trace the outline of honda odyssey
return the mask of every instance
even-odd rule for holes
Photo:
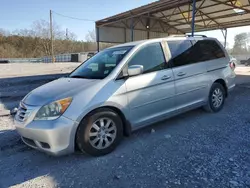
[[[76,149],[94,156],[104,155],[113,151],[125,135],[129,135],[132,131],[173,116],[200,107],[210,112],[217,112],[222,109],[226,98],[235,85],[235,74],[230,63],[230,59],[227,53],[220,43],[215,38],[201,37],[173,36],[171,37],[126,43],[103,50],[82,64],[66,77],[48,83],[30,92],[20,103],[19,109],[15,117],[15,126],[24,143],[33,148],[55,155],[61,155],[71,153]]]

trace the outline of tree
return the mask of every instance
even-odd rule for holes
[[[51,47],[50,26],[49,22],[45,20],[38,20],[33,23],[30,28],[20,29],[10,32],[0,28],[0,58],[31,58],[42,57],[51,55]],[[53,26],[54,51],[55,55],[59,54],[68,53],[76,53],[90,51],[95,51],[97,47],[95,40],[95,31],[89,31],[86,37],[89,42],[77,41],[77,36],[72,32],[68,31],[66,38],[65,28],[64,30],[58,25],[54,21]],[[112,45],[113,44],[100,43],[100,49],[103,49]]]
[[[91,30],[93,31],[88,31],[88,32],[85,37],[86,41],[89,42],[96,42],[96,35],[95,30]]]
[[[41,39],[39,42],[45,55],[48,56],[52,55],[51,54],[51,43],[50,28],[50,24],[48,21],[44,20],[41,20],[34,22],[32,26],[31,32],[33,36],[33,37],[37,37]],[[64,33],[56,23],[53,23],[52,34],[53,32],[53,40],[60,40],[64,39]],[[55,50],[56,52],[56,49],[54,45]]]
[[[250,41],[249,36],[250,38],[250,33],[244,33],[246,32],[242,33],[241,33],[235,36],[234,41],[235,41],[234,44],[233,50],[232,50],[234,54],[243,54],[247,53],[248,49],[247,48],[247,43]]]

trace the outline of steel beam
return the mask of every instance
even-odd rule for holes
[[[222,4],[220,3],[215,3],[215,4],[201,7],[200,9],[204,9],[208,8]],[[166,17],[170,16],[174,16],[179,15],[179,11],[178,13],[169,14],[165,15]],[[162,18],[164,17],[160,17],[158,18]],[[229,2],[228,0],[227,2]],[[187,12],[186,10],[185,12]],[[196,0],[196,1],[197,1],[198,0]],[[192,1],[191,2],[192,4]],[[189,5],[190,5],[190,4],[189,3]],[[190,12],[190,9],[189,10]],[[184,12],[183,11],[183,13],[184,13]]]
[[[212,18],[207,12],[206,14],[200,10],[201,11],[197,11],[201,13],[202,13],[203,17],[203,19],[202,16],[201,17],[202,19],[198,19],[196,17],[196,24],[197,22],[208,21],[214,21],[215,19],[216,18]],[[236,13],[232,13],[230,14],[219,16],[217,16],[216,19],[220,19],[232,17],[237,16],[238,16],[240,15]],[[176,24],[172,26],[178,26],[183,25],[183,23],[181,24]],[[204,18],[204,16],[206,17],[208,18]],[[172,21],[170,22],[174,22],[176,21]],[[178,23],[180,22],[175,22]],[[191,23],[190,21],[189,23]],[[211,20],[212,19],[214,20]]]
[[[229,4],[226,2],[222,2],[218,0],[211,0],[211,1],[219,3],[232,7],[236,9],[240,9],[246,11],[244,12],[250,13],[250,10],[243,7],[240,7],[233,4]],[[230,2],[232,1],[227,1]]]
[[[214,13],[219,13],[227,11],[232,10],[232,8],[228,8],[226,9],[220,10],[207,13],[205,14],[207,15],[216,14]],[[171,20],[171,22],[177,22],[178,24],[178,21],[182,21],[184,19],[182,18],[178,18],[180,19]],[[247,8],[249,5],[245,6],[241,6],[244,8]],[[203,7],[198,10],[202,11],[203,9]],[[224,15],[222,16],[226,16],[228,15]],[[164,17],[160,17],[158,18],[162,18]],[[237,14],[236,12],[235,14]]]
[[[210,20],[211,20],[215,23],[220,27],[220,23],[218,22],[213,18],[209,16],[200,10],[198,11],[200,12]]]
[[[160,19],[156,17],[149,17],[152,19],[160,20],[158,21],[161,22],[165,24],[169,27],[174,29],[181,33],[183,33],[181,30],[169,24],[161,19]],[[163,15],[164,15],[162,12],[160,13]]]
[[[134,39],[134,31],[133,22],[133,18],[132,16],[130,25],[131,29],[130,27],[131,31],[131,41],[135,40]]]
[[[206,27],[206,24],[204,20],[203,16],[201,12],[199,12],[203,22],[204,27]]]

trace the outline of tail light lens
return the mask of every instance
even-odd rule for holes
[[[230,62],[230,67],[233,71],[234,70],[236,66],[234,62]]]

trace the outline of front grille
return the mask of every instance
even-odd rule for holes
[[[50,149],[50,145],[49,144],[44,142],[40,142],[41,146],[46,149]]]
[[[31,139],[24,137],[22,137],[24,142],[28,145],[35,147],[37,147],[34,141]]]
[[[17,117],[19,121],[25,121],[25,120],[27,116],[27,108],[25,107],[23,103],[20,103],[17,114]]]

